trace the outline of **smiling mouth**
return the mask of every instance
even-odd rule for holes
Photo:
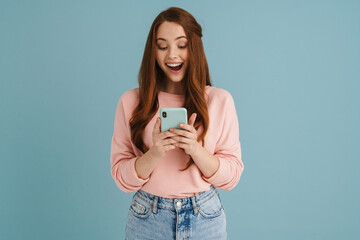
[[[166,64],[167,67],[173,72],[179,72],[182,68],[184,64],[185,63],[182,63],[178,64]]]

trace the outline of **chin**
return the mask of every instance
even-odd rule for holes
[[[177,79],[176,80],[170,79],[173,83],[181,83],[183,79],[179,79],[181,80]]]
[[[177,83],[182,82],[182,81],[184,78],[184,76],[179,76],[175,78],[171,76],[170,77],[168,76],[166,77],[172,82]]]

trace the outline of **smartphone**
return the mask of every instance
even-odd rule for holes
[[[169,131],[171,127],[172,128],[182,129],[180,126],[181,123],[188,124],[187,119],[187,112],[186,108],[163,108],[160,110],[161,126],[161,132]]]

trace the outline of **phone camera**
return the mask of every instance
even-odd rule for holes
[[[162,112],[162,115],[165,119],[167,116],[166,112]]]

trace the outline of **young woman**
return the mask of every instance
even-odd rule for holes
[[[202,28],[191,14],[180,8],[172,7],[160,13],[153,22],[147,40],[138,78],[139,88],[129,90],[122,95],[117,105],[111,149],[111,174],[119,188],[125,192],[135,192],[126,223],[126,239],[227,239],[225,212],[216,189],[230,190],[236,186],[244,168],[241,157],[237,114],[232,96],[225,90],[213,87],[210,81],[208,66],[202,43]],[[164,132],[159,131],[161,124],[159,114],[160,108],[176,108],[185,107],[188,113],[188,124],[182,124],[180,129],[174,129]]]

